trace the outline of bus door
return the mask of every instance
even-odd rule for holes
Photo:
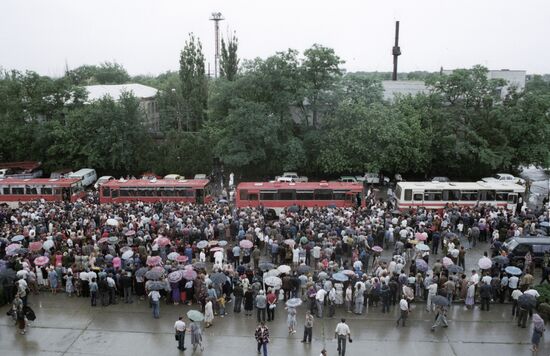
[[[361,202],[359,199],[359,204],[357,204],[357,198],[355,193],[353,192],[347,192],[345,195],[345,206],[350,207],[359,207]]]
[[[71,189],[68,187],[63,187],[62,190],[62,200],[65,202],[70,202],[71,200]]]
[[[196,204],[204,204],[204,189],[196,189],[195,192],[195,200]]]
[[[510,210],[515,213],[518,201],[518,194],[516,193],[510,193],[508,194],[507,203],[507,209]]]

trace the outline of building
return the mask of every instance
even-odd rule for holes
[[[93,85],[84,87],[88,93],[88,102],[99,100],[107,95],[116,101],[120,100],[123,93],[132,93],[139,101],[140,108],[144,115],[145,123],[152,132],[160,132],[160,114],[156,100],[156,96],[159,91],[155,88],[139,84],[123,84],[119,85]]]
[[[503,69],[499,70],[489,70],[487,76],[489,80],[494,79],[503,79],[507,81],[508,85],[501,87],[501,98],[503,98],[509,93],[509,88],[514,87],[519,91],[523,91],[525,88],[527,73],[523,70],[516,70]],[[451,74],[454,70],[442,70],[441,73],[447,75]]]
[[[404,96],[409,95],[415,96],[415,95],[428,92],[428,89],[424,81],[392,81],[388,80],[386,81],[382,81],[383,92],[383,96],[384,100],[390,101],[394,100],[396,96],[400,95]]]

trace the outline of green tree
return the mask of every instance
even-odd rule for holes
[[[189,130],[194,131],[199,130],[202,126],[206,118],[207,100],[208,96],[207,87],[207,80],[205,70],[204,56],[202,52],[202,45],[199,39],[196,39],[193,34],[190,34],[181,53],[180,58],[180,69],[179,73],[181,82],[181,94],[183,99],[185,115],[189,123]]]
[[[121,65],[115,62],[102,62],[99,66],[93,65],[84,65],[68,71],[65,73],[65,77],[69,79],[73,84],[78,85],[110,84],[121,84],[128,83],[131,79],[125,68]]]
[[[333,49],[316,44],[315,43],[312,47],[304,51],[304,57],[301,64],[301,76],[305,87],[304,94],[308,104],[306,105],[312,113],[312,125],[317,128],[318,122],[319,110],[327,106],[327,95],[331,94],[335,84],[342,75],[342,71],[339,66],[344,63],[335,53]]]
[[[237,55],[238,44],[238,40],[235,34],[233,33],[232,37],[228,38],[227,46],[222,37],[221,46],[220,71],[220,77],[225,78],[230,81],[233,81],[237,75],[239,63],[239,59]]]

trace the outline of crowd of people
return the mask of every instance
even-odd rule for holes
[[[303,301],[307,306],[303,342],[310,342],[314,318],[333,317],[337,308],[359,315],[363,314],[365,306],[380,307],[383,314],[395,306],[400,310],[399,324],[405,326],[412,303],[425,303],[426,309],[437,313],[432,330],[439,326],[447,327],[446,311],[453,302],[461,301],[470,309],[478,300],[483,310],[489,310],[491,302],[511,302],[520,327],[526,327],[528,315],[533,315],[533,347],[537,347],[544,326],[539,319],[550,315],[548,300],[527,301],[521,295],[539,296],[533,285],[533,256],[527,255],[518,272],[509,273],[505,239],[536,231],[541,223],[549,221],[548,210],[525,210],[518,215],[490,206],[463,207],[451,206],[439,211],[394,211],[388,202],[372,199],[367,208],[322,208],[285,210],[275,219],[269,219],[262,208],[236,209],[227,204],[190,205],[176,203],[101,205],[92,199],[75,203],[37,202],[22,204],[17,208],[1,207],[0,212],[0,281],[6,301],[13,304],[13,313],[24,333],[29,295],[48,290],[53,294],[63,292],[69,297],[90,298],[90,306],[135,302],[134,298],[149,300],[154,318],[160,318],[161,303],[196,305],[204,315],[204,328],[212,327],[216,317],[225,317],[231,302],[233,313],[255,314],[260,326],[275,319],[274,309],[283,303],[286,307],[289,335],[297,330],[296,309]],[[466,254],[478,243],[486,243],[488,265],[465,266]],[[267,354],[268,334],[261,328],[255,332],[259,350]],[[345,341],[338,336],[339,355],[345,355]],[[349,335],[349,331],[339,324],[335,333]],[[201,331],[195,322],[193,333],[198,341]],[[176,334],[183,332],[180,324],[175,326]],[[548,255],[542,263],[547,272]]]

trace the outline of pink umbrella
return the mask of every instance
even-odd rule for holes
[[[376,245],[372,247],[372,250],[376,252],[381,253],[383,250],[383,248],[379,246]]]
[[[160,256],[149,256],[147,259],[146,264],[149,266],[156,266],[160,264],[161,260]]]
[[[154,267],[150,270],[152,271],[163,274],[165,272],[164,268],[160,267],[161,266],[157,266],[155,267]]]
[[[170,239],[169,239],[165,237],[160,237],[155,240],[155,241],[160,247],[165,246],[170,244]]]
[[[40,256],[34,259],[34,264],[37,266],[43,266],[49,263],[49,258],[45,256]]]
[[[176,257],[176,261],[180,263],[184,263],[188,261],[188,257],[184,255],[180,255]]]
[[[185,269],[183,272],[183,278],[187,280],[193,280],[197,277],[197,273],[192,269]]]
[[[445,268],[447,268],[455,263],[450,259],[451,258],[445,257],[442,260],[442,264],[443,264]]]
[[[208,242],[209,246],[214,246],[218,245],[219,241],[216,240],[212,240]]]
[[[33,251],[35,252],[40,250],[41,248],[42,250],[42,245],[43,245],[41,241],[34,241],[36,242],[31,242],[29,245],[29,250]]]
[[[214,247],[210,249],[210,251],[215,252],[219,251],[223,251],[224,249],[221,247]]]
[[[288,239],[284,240],[284,243],[292,247],[296,246],[295,245],[295,241],[291,239]]]
[[[113,267],[116,269],[121,267],[121,258],[119,257],[114,257],[112,263],[113,263]]]
[[[108,237],[103,237],[99,239],[98,242],[100,244],[108,242]]]
[[[124,234],[127,236],[133,236],[135,235],[135,231],[133,230],[129,230]]]
[[[241,248],[252,248],[253,246],[253,245],[252,241],[248,240],[242,240],[239,245],[240,245]]]
[[[9,245],[5,248],[6,255],[12,255],[16,254],[17,250],[18,250],[22,247],[21,246],[20,244],[13,243]]]
[[[426,241],[428,236],[427,233],[423,232],[425,233],[420,233],[420,234],[417,238],[417,240],[422,241]]]

